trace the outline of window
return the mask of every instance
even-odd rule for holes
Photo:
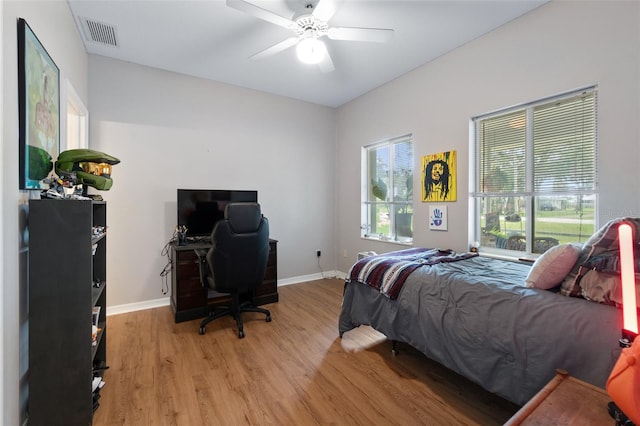
[[[67,79],[64,87],[66,98],[66,103],[61,106],[65,109],[62,112],[62,117],[66,116],[66,120],[62,124],[63,129],[62,141],[66,140],[66,148],[62,144],[61,151],[80,148],[88,148],[88,112],[84,104],[70,82]],[[64,136],[66,133],[66,139]]]
[[[470,202],[474,227],[472,238],[488,251],[509,250],[527,253],[542,253],[554,245],[571,242],[584,242],[593,234],[596,224],[595,218],[597,194],[597,94],[595,86],[585,89],[478,117],[473,119],[474,144],[472,148],[475,168]]]
[[[362,151],[362,182],[361,237],[410,244],[413,240],[413,168],[414,160],[411,134],[364,147]]]

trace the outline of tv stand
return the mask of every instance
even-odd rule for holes
[[[195,253],[194,249],[207,249],[211,247],[211,243],[205,240],[193,242],[188,240],[186,244],[180,245],[175,242],[171,242],[171,292],[170,301],[176,323],[201,318],[208,316],[212,306],[228,304],[231,298],[225,296],[209,298],[207,288],[203,287],[200,281],[198,258]],[[255,304],[260,305],[278,302],[277,283],[277,240],[269,239],[270,251],[265,276],[263,282],[255,291]]]

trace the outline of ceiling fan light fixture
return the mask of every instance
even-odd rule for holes
[[[296,50],[298,58],[301,62],[308,64],[316,64],[320,63],[323,59],[325,55],[326,51],[326,47],[324,43],[316,38],[311,37],[309,38],[303,38],[297,45]]]

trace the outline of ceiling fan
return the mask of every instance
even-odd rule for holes
[[[295,45],[298,57],[302,62],[319,65],[322,71],[329,72],[335,69],[333,63],[324,43],[319,39],[325,36],[332,40],[339,40],[373,42],[386,42],[393,38],[394,30],[390,29],[346,27],[329,27],[328,22],[336,12],[337,0],[319,0],[315,7],[310,3],[304,7],[313,11],[309,14],[304,14],[294,19],[288,19],[244,0],[225,0],[228,6],[268,22],[275,24],[293,31],[295,35],[288,38],[251,56],[250,59],[257,60],[279,53]]]

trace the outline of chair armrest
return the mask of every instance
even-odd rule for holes
[[[201,285],[204,287],[207,287],[206,282],[206,263],[207,265],[206,257],[208,250],[206,249],[193,249],[198,259],[199,272]]]

